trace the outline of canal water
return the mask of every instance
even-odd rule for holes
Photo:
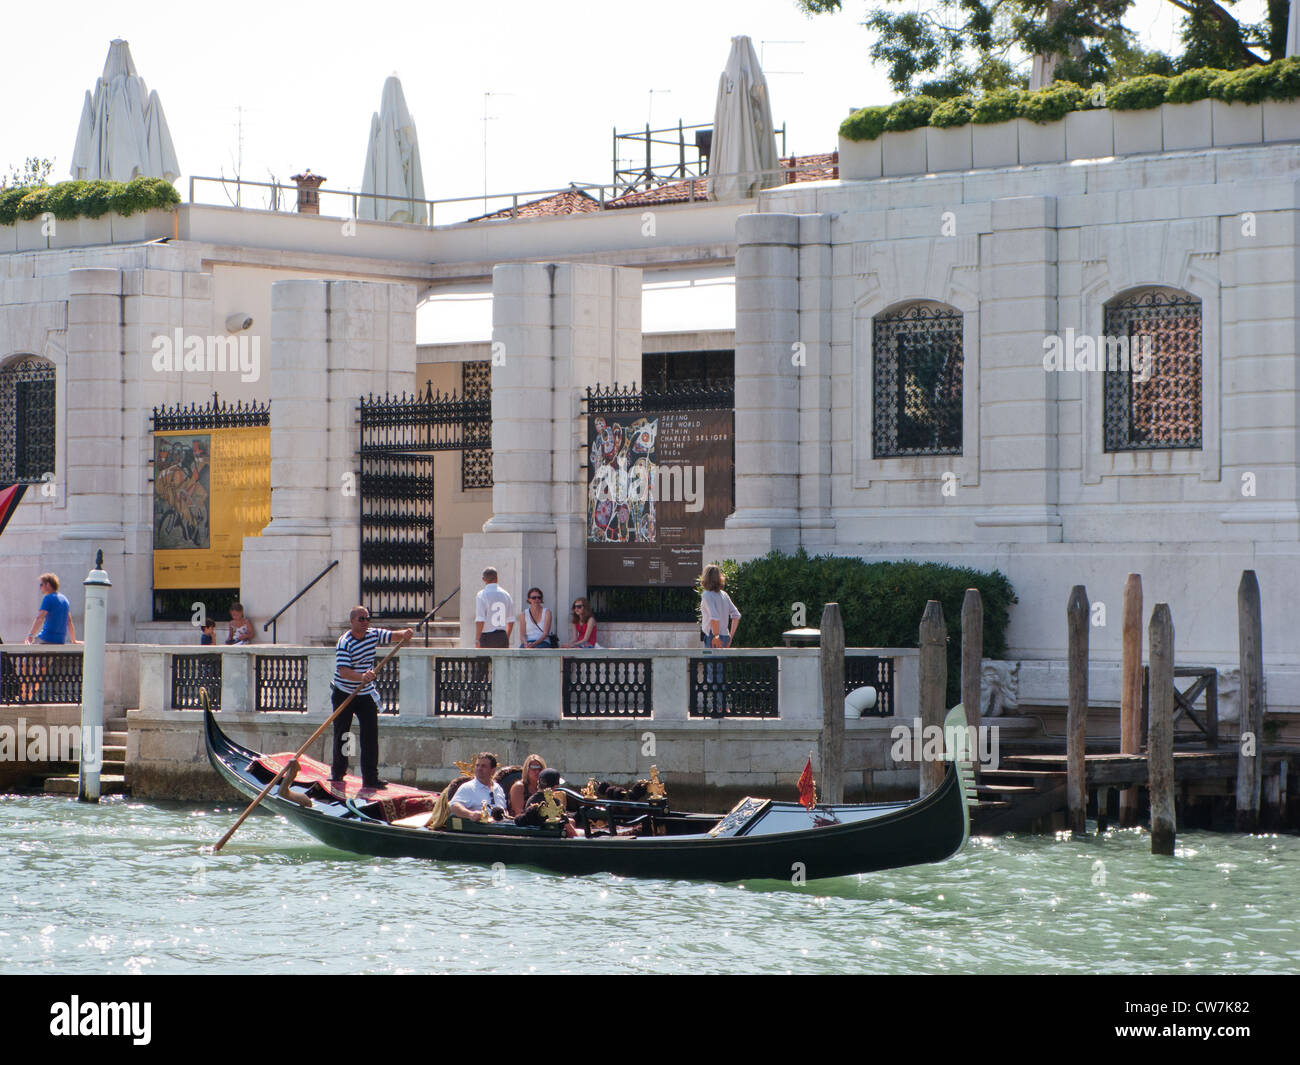
[[[524,868],[487,868],[351,856],[321,845],[276,816],[253,816],[219,855],[200,853],[234,823],[238,807],[108,801],[96,806],[45,796],[0,796],[0,973],[590,973],[1296,973],[1300,967],[1300,837],[1183,833],[1174,859],[1151,857],[1147,835],[1138,830],[1110,831],[1103,837],[979,837],[946,863],[799,885],[776,881],[723,885],[667,880],[635,880],[606,875],[567,877]]]

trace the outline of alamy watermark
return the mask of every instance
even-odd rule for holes
[[[891,729],[889,738],[893,741],[889,755],[894,762],[948,761],[954,754],[961,760],[977,761],[980,766],[990,769],[999,768],[999,726],[971,725],[948,728],[937,724],[923,726],[921,718],[914,718],[912,726],[901,724]]]
[[[28,724],[25,718],[20,717],[16,725],[0,724],[0,762],[80,762],[87,771],[99,771],[103,762],[103,726],[96,726],[84,733],[81,725],[60,725]],[[83,738],[87,741],[83,749]]]
[[[152,343],[153,353],[151,363],[154,370],[159,373],[200,372],[223,372],[238,373],[242,382],[254,382],[260,380],[260,336],[243,333],[236,335],[187,335],[178,326],[170,336],[164,334],[156,335]]]
[[[1149,334],[1134,336],[1093,336],[1085,334],[1076,335],[1072,326],[1065,330],[1064,337],[1056,335],[1045,336],[1043,343],[1043,369],[1048,372],[1089,371],[1132,371],[1140,382],[1148,381],[1154,368],[1154,337]]]

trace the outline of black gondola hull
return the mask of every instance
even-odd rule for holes
[[[429,830],[394,826],[365,817],[339,803],[306,808],[271,793],[261,805],[283,816],[325,844],[345,851],[382,857],[410,857],[457,863],[534,867],[569,874],[611,873],[626,876],[716,881],[822,879],[943,860],[962,848],[968,832],[968,812],[960,774],[950,762],[942,784],[929,795],[912,803],[832,806],[842,816],[871,814],[871,820],[815,827],[773,834],[714,838],[706,835],[577,838],[511,835],[486,831]],[[252,799],[265,785],[249,769],[258,754],[229,740],[208,711],[204,729],[210,761],[218,773],[234,788]],[[774,804],[791,810],[795,804]]]

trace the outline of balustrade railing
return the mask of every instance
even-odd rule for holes
[[[290,711],[305,712],[308,708],[307,674],[308,670],[308,656],[268,656],[258,655],[255,659],[255,693],[254,708],[258,711]]]
[[[436,716],[468,715],[486,717],[492,715],[492,662],[491,658],[466,657],[436,657],[435,662],[436,684],[434,702]]]
[[[24,651],[18,652],[0,651],[0,705],[79,704],[82,698],[82,654],[73,652]]]
[[[892,658],[867,655],[845,655],[845,697],[858,688],[866,686],[875,687],[877,694],[876,707],[863,712],[863,717],[894,717],[895,690],[894,677],[894,662]]]
[[[778,657],[730,656],[724,653],[714,656],[691,658],[689,662],[689,690],[688,713],[691,717],[733,718],[779,718],[779,661]]]
[[[171,708],[177,710],[195,710],[203,708],[201,692],[207,691],[213,711],[221,709],[222,657],[220,653],[205,654],[176,654],[172,659],[171,686]]]
[[[652,715],[652,661],[647,658],[564,657],[563,665],[562,714],[566,717],[647,717]]]

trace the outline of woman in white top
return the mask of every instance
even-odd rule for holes
[[[701,641],[706,647],[726,648],[732,643],[741,615],[724,589],[725,579],[718,565],[708,565],[704,570],[700,580],[702,590],[701,601]]]
[[[520,629],[522,637],[521,648],[554,647],[552,634],[553,618],[552,612],[543,603],[543,594],[540,589],[533,587],[527,593],[528,607],[520,616]]]

